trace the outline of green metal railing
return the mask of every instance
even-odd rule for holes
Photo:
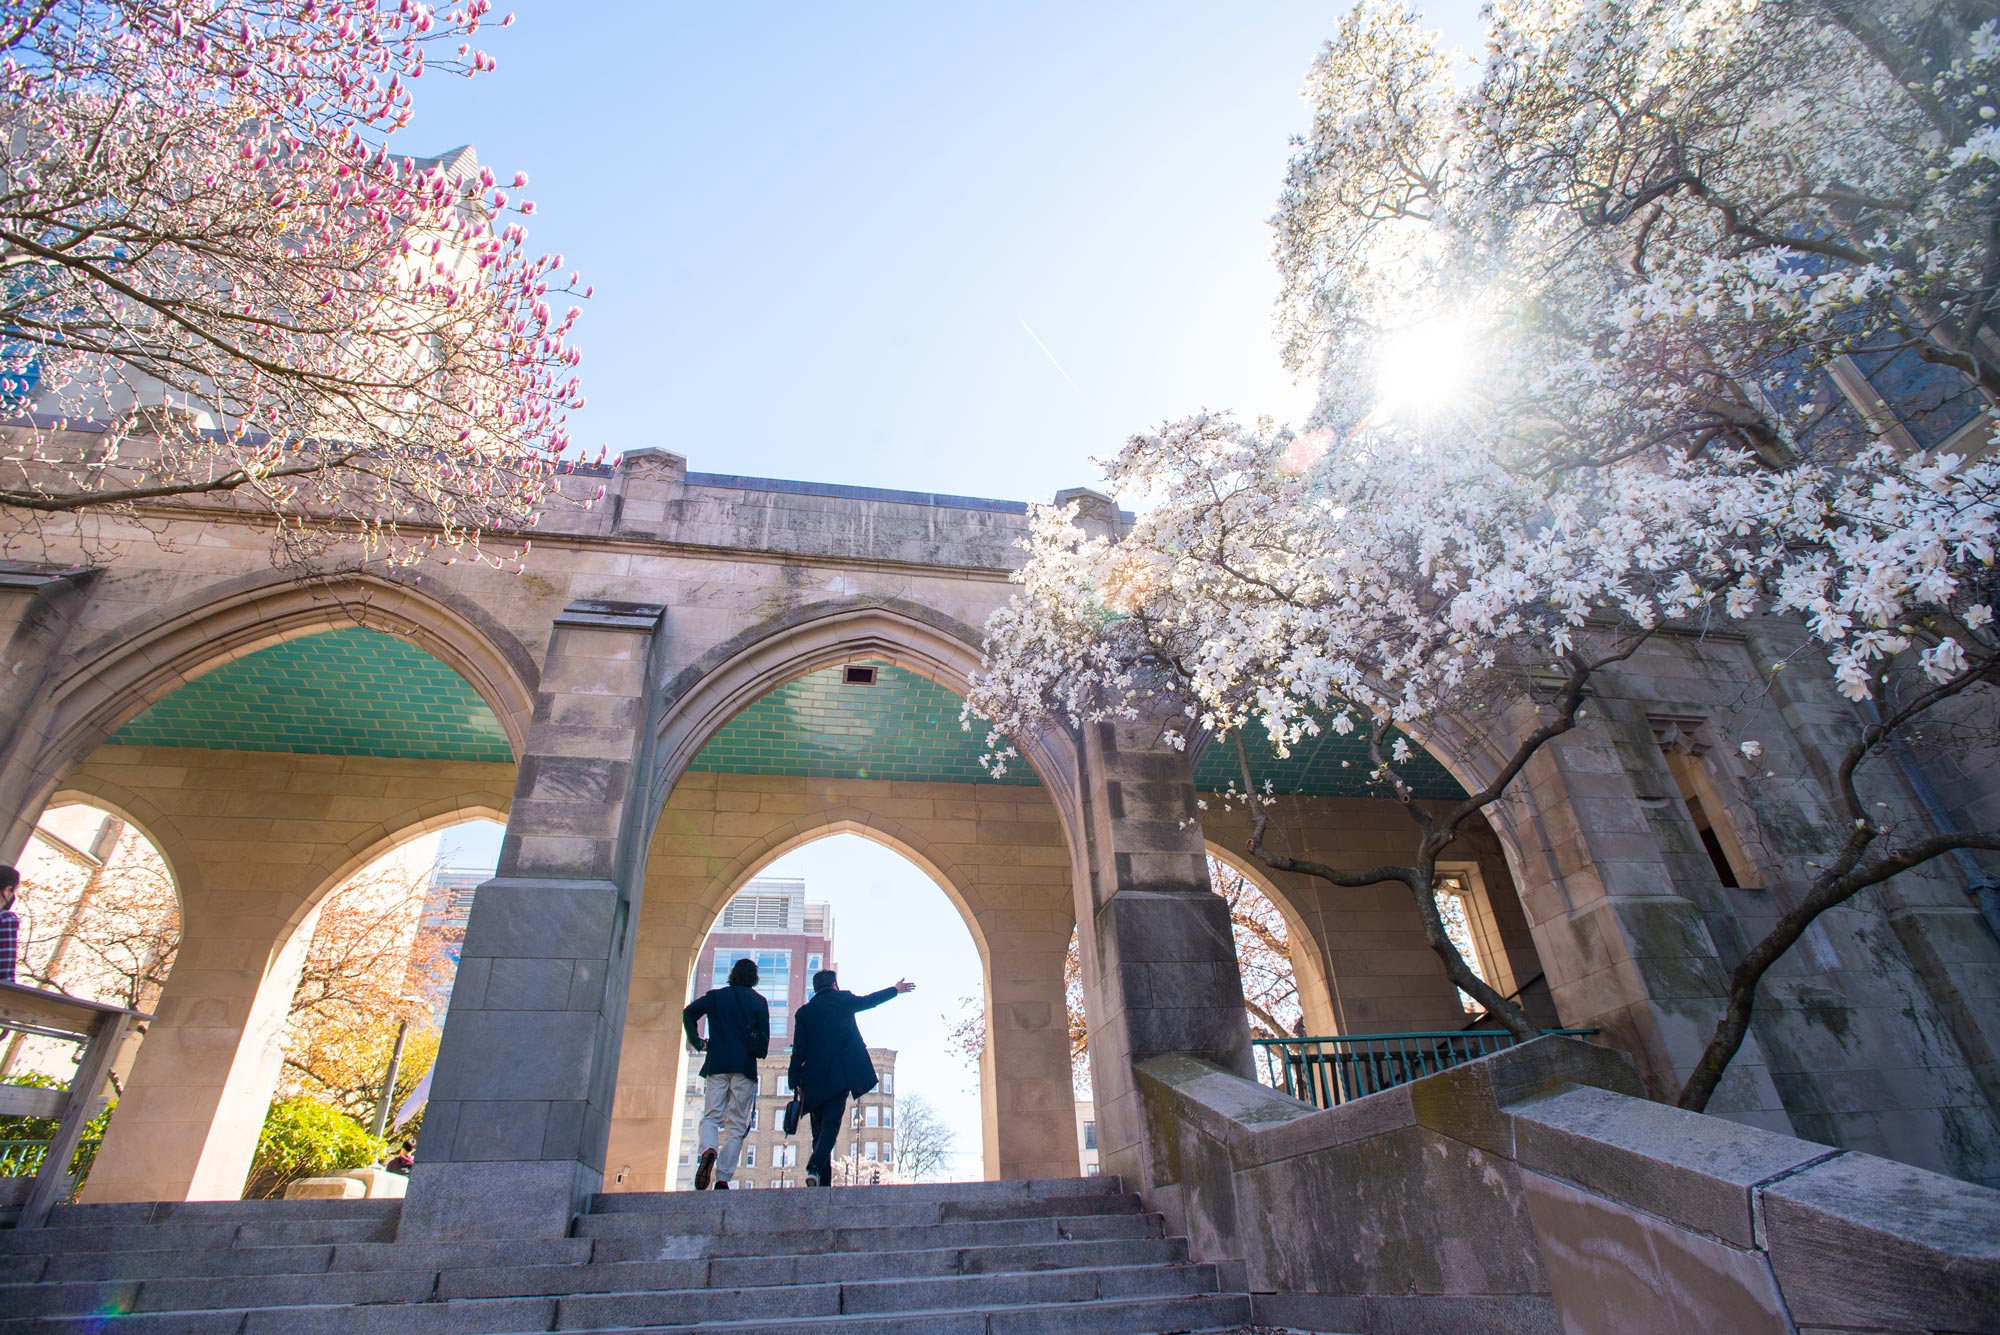
[[[47,1140],[0,1140],[0,1178],[31,1178],[37,1174],[46,1156],[51,1142]],[[100,1139],[84,1139],[79,1144],[70,1164],[70,1175],[75,1186],[80,1187],[88,1172],[100,1144]]]
[[[1252,1040],[1261,1083],[1318,1107],[1329,1108],[1504,1050],[1517,1040],[1506,1030],[1470,1030]],[[1594,1029],[1542,1030],[1542,1034],[1584,1037],[1597,1033]]]

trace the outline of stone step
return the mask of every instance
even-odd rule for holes
[[[1200,1264],[1104,1268],[749,1288],[568,1296],[557,1301],[555,1330],[567,1331],[752,1320],[772,1320],[1080,1302],[1215,1293],[1218,1287],[1215,1266]]]
[[[0,1286],[0,1315],[23,1316],[241,1308],[333,1303],[418,1302],[436,1299],[531,1297],[707,1289],[734,1289],[1054,1271],[1064,1269],[1177,1265],[1188,1261],[1184,1239],[1139,1239],[903,1252],[731,1258],[601,1264],[503,1264],[435,1269],[406,1266],[368,1270],[323,1270],[243,1275],[128,1275],[85,1281],[48,1281]]]
[[[260,1222],[317,1219],[356,1220],[399,1219],[402,1203],[400,1199],[369,1199],[182,1201],[75,1204],[54,1207],[47,1228],[139,1224]]]
[[[206,1251],[163,1249],[0,1256],[0,1283],[42,1281],[47,1283],[164,1278],[212,1278],[279,1274],[298,1275],[367,1270],[439,1270],[517,1264],[523,1265],[584,1264],[590,1260],[594,1243],[587,1238],[490,1242],[396,1243],[391,1242],[228,1248]]]
[[[1164,1236],[1164,1218],[1156,1213],[1123,1213],[1100,1215],[1073,1215],[933,1224],[920,1227],[869,1226],[738,1232],[638,1233],[595,1237],[594,1261],[681,1260],[704,1257],[793,1255],[826,1252],[860,1252],[1026,1244],[1038,1242],[1097,1241]]]
[[[1022,1305],[976,1309],[810,1318],[797,1320],[705,1322],[697,1325],[597,1328],[588,1335],[999,1335],[1183,1335],[1198,1332],[1240,1332],[1252,1319],[1249,1298],[1238,1294],[1197,1294],[1179,1296],[1046,1305]]]
[[[556,1294],[627,1293],[697,1289],[728,1290],[1115,1268],[1168,1266],[1188,1263],[1186,1240],[1157,1238],[882,1252],[855,1252],[599,1264],[583,1267],[541,1266],[500,1267],[443,1272],[437,1292],[440,1298],[531,1296]]]
[[[1080,1196],[1124,1195],[1122,1183],[1116,1175],[1054,1179],[1028,1179],[792,1189],[823,1205],[842,1210],[883,1200],[931,1203],[946,1200],[1042,1200],[1061,1201]],[[592,1198],[590,1214],[635,1213],[675,1213],[700,1214],[711,1201],[768,1200],[774,1208],[789,1200],[795,1203],[804,1197],[767,1190],[758,1192],[700,1193],[690,1191],[601,1193]]]
[[[244,1310],[193,1310],[128,1313],[115,1319],[120,1335],[513,1335],[517,1332],[698,1331],[731,1335],[810,1335],[821,1330],[856,1335],[1153,1335],[1162,1331],[1219,1330],[1243,1325],[1250,1316],[1247,1296],[1217,1294],[1212,1266],[1138,1267],[1130,1276],[1111,1270],[881,1284],[804,1286],[797,1290],[702,1291],[690,1294],[652,1294],[266,1307]],[[103,1314],[0,1319],[4,1335],[98,1335],[106,1328]],[[909,1306],[927,1295],[942,1303],[934,1307]]]
[[[799,1255],[881,1253],[1147,1240],[1164,1237],[1164,1220],[1157,1214],[1072,1216],[933,1225],[921,1229],[867,1228],[655,1237],[574,1238],[501,1242],[361,1243],[164,1248],[155,1245],[117,1250],[0,1253],[0,1285],[275,1275],[310,1275],[330,1272],[401,1270],[467,1270],[502,1265],[532,1267]],[[50,1236],[43,1239],[53,1247],[64,1240]]]
[[[994,1195],[962,1199],[944,1195],[907,1198],[891,1194],[895,1189],[873,1189],[885,1193],[865,1199],[841,1199],[845,1192],[805,1190],[685,1194],[698,1199],[695,1207],[584,1214],[577,1219],[576,1236],[665,1236],[677,1233],[729,1233],[786,1231],[848,1227],[919,1227],[936,1224],[1075,1215],[1140,1213],[1143,1208],[1136,1193],[1083,1194],[1058,1200]]]
[[[330,1217],[218,1219],[213,1222],[186,1222],[94,1224],[73,1223],[57,1228],[7,1230],[0,1233],[0,1255],[35,1253],[47,1255],[165,1249],[202,1250],[233,1248],[309,1246],[342,1243],[376,1243],[392,1241],[398,1224],[396,1214],[371,1217],[345,1218]]]

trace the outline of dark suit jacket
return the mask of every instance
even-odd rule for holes
[[[803,1107],[811,1109],[844,1092],[857,1098],[877,1086],[877,1076],[855,1020],[856,1013],[879,1005],[899,995],[893,986],[861,997],[842,989],[816,993],[794,1016],[793,1051],[789,1069],[789,1083],[800,1093]]]
[[[701,1042],[696,1026],[697,1018],[707,1017],[709,1027],[701,1076],[736,1074],[756,1079],[756,1061],[768,1055],[770,1035],[769,1007],[764,997],[752,988],[727,986],[709,991],[683,1009],[683,1023],[690,1041]]]

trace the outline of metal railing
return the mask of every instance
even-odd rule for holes
[[[1329,1108],[1504,1050],[1517,1040],[1506,1030],[1470,1030],[1252,1040],[1260,1082],[1320,1108]],[[1541,1034],[1586,1037],[1598,1032],[1594,1029],[1541,1030]]]
[[[31,1178],[40,1170],[51,1142],[47,1140],[0,1140],[0,1178]],[[92,1138],[81,1141],[72,1157],[69,1173],[75,1186],[80,1187],[93,1161],[101,1140]]]

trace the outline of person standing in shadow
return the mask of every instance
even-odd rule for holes
[[[855,1016],[915,988],[907,979],[862,997],[838,988],[836,972],[822,969],[812,977],[814,995],[796,1012],[788,1080],[810,1118],[813,1145],[806,1167],[807,1186],[830,1186],[832,1157],[849,1098],[864,1096],[879,1083]]]

